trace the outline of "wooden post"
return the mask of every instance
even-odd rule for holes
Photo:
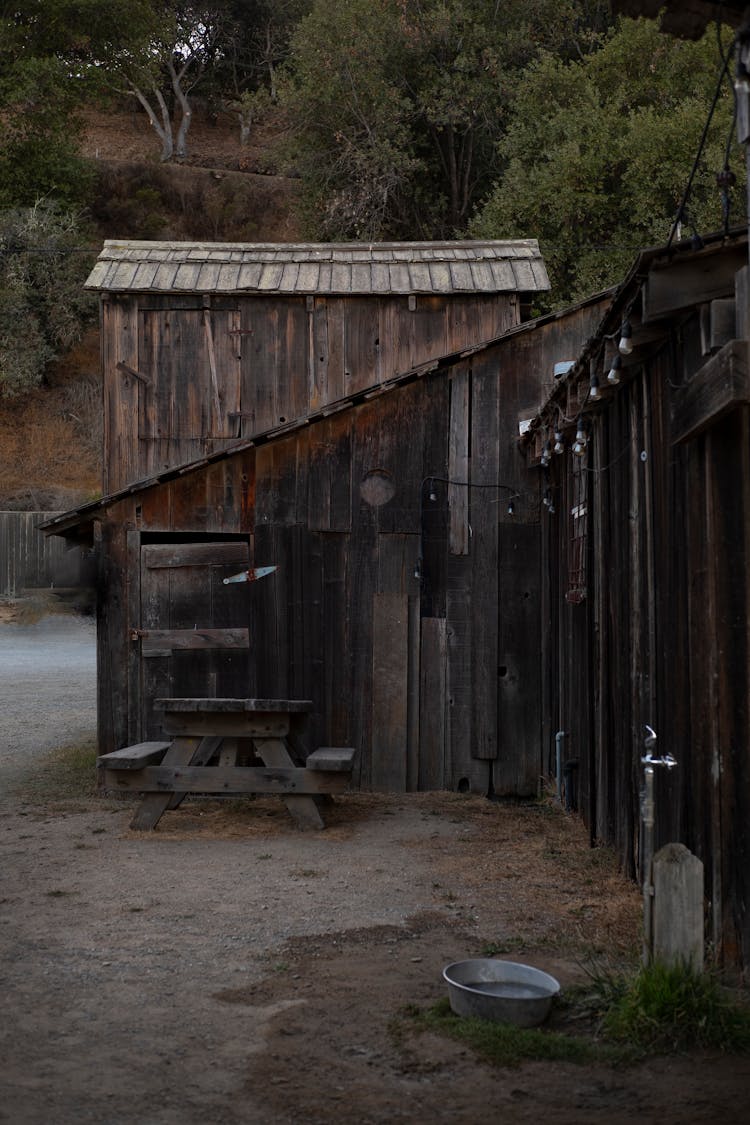
[[[664,846],[653,858],[653,935],[651,959],[671,965],[685,963],[698,971],[702,971],[704,958],[703,919],[704,882],[703,863],[681,843],[671,843]]]

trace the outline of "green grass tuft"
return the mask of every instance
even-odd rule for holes
[[[750,1008],[734,1002],[711,973],[694,971],[689,965],[668,966],[657,962],[642,968],[619,997],[614,998],[602,1021],[603,1033],[613,1041],[629,1043],[643,1050],[662,1051],[708,1048],[727,1053],[745,1053],[750,1051]]]
[[[580,1037],[540,1028],[519,1028],[513,1025],[474,1018],[458,1017],[451,1011],[449,1001],[443,998],[427,1010],[415,1012],[410,1009],[406,1014],[411,1018],[416,1029],[444,1034],[469,1046],[493,1065],[513,1067],[529,1060],[558,1061],[585,1064],[595,1062],[621,1062],[627,1054],[622,1049]]]

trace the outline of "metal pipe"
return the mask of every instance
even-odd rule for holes
[[[643,894],[644,928],[643,959],[645,963],[649,963],[651,958],[653,933],[652,935],[653,897],[654,892],[652,872],[655,814],[654,789],[654,766],[665,766],[670,772],[678,763],[670,753],[658,758],[654,755],[657,739],[656,733],[650,726],[645,725],[646,736],[644,742],[645,755],[641,757],[645,775],[641,806],[642,833],[641,846],[641,870]]]
[[[556,788],[556,800],[561,804],[562,796],[562,751],[563,741],[567,733],[563,730],[558,730],[555,735],[555,766]]]

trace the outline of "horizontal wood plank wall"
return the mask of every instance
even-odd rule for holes
[[[56,575],[65,562],[66,544],[61,538],[44,536],[37,528],[40,523],[60,514],[56,512],[8,511],[0,513],[0,595],[14,597],[26,588],[39,588],[54,585],[75,585],[75,581],[61,581]]]

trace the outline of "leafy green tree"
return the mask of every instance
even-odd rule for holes
[[[517,87],[507,131],[498,148],[504,167],[496,188],[470,227],[475,237],[538,237],[553,281],[551,303],[558,306],[616,283],[641,247],[667,242],[697,152],[722,65],[714,33],[695,43],[664,37],[654,22],[625,20],[603,40],[600,49],[579,60],[564,61],[548,53],[529,65]],[[733,140],[731,83],[723,84],[683,223],[684,231],[721,229],[723,220],[721,195],[715,177],[724,167],[727,142]],[[739,201],[745,198],[741,181],[734,190]],[[734,162],[742,182],[742,160]]]
[[[92,169],[79,155],[80,124],[79,112],[83,104],[106,84],[102,80],[132,68],[147,69],[154,57],[154,45],[171,21],[174,25],[176,5],[165,0],[67,0],[0,0],[0,114],[4,125],[0,141],[0,206],[31,206],[42,196],[75,206],[85,201],[94,179]]]
[[[48,203],[40,203],[33,207],[0,212],[0,397],[11,397],[28,391],[42,383],[47,364],[78,341],[84,327],[96,314],[96,302],[82,288],[94,255],[81,249],[82,236],[78,222],[71,214]]]
[[[398,5],[396,0],[319,0],[293,36],[290,66],[281,92],[290,124],[288,159],[305,183],[309,230],[329,238],[378,238],[387,227],[390,216],[407,211],[415,172],[420,166],[411,144],[410,121],[413,111],[400,80],[408,62],[403,38],[398,34]]]
[[[317,0],[295,34],[283,92],[289,120],[291,161],[304,180],[313,232],[326,237],[448,237],[464,228],[476,204],[488,192],[499,169],[496,145],[504,131],[507,111],[521,69],[544,48],[554,46],[578,54],[588,49],[590,27],[607,19],[603,4],[573,0]]]
[[[43,4],[20,1],[0,4],[0,116],[4,125],[0,137],[0,207],[31,205],[41,196],[50,196],[69,203],[80,202],[90,181],[85,164],[78,157],[74,109],[78,103],[79,91],[68,64],[52,41],[52,28],[45,24]],[[69,31],[65,30],[62,39],[66,53],[70,45]],[[51,24],[55,22],[50,3]]]

